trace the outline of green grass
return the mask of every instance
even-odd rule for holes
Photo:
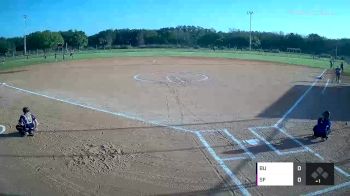
[[[115,49],[113,50],[83,51],[74,55],[74,60],[119,57],[147,57],[152,56],[157,57],[172,56],[195,57],[230,58],[248,60],[267,61],[280,63],[306,66],[320,68],[329,68],[329,59],[323,59],[321,58],[313,59],[311,55],[303,54],[275,53],[240,51],[225,50],[212,52],[212,50],[200,49]],[[0,64],[0,70],[17,68],[29,65],[55,62],[54,55],[49,55],[46,60],[42,56],[33,56],[28,59],[20,58],[8,58],[4,64]],[[349,73],[350,69],[348,65],[345,65],[345,72]],[[58,55],[58,61],[62,61],[62,56]],[[66,56],[66,61],[71,61],[70,57]],[[339,61],[335,64],[338,65]]]

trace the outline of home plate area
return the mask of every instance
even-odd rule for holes
[[[316,162],[324,162],[325,160],[322,156],[314,151],[292,136],[283,128],[276,126],[266,126],[264,127],[252,127],[239,131],[224,128],[216,130],[204,130],[196,132],[199,139],[205,147],[210,155],[216,160],[221,167],[230,169],[226,173],[235,184],[233,190],[245,194],[250,194],[261,193],[273,189],[280,192],[282,187],[271,187],[267,190],[266,187],[257,187],[256,184],[256,166],[257,162],[293,162],[297,163]],[[349,174],[335,165],[335,183],[340,185],[348,183]],[[322,189],[318,186],[306,186],[302,188],[295,186],[300,188],[294,190],[299,194],[316,193],[315,191],[327,192],[332,190]],[[252,190],[251,187],[257,188]],[[341,188],[335,186],[336,189]]]

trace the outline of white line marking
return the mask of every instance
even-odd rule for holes
[[[300,145],[305,149],[309,151],[309,152],[313,154],[317,157],[323,161],[325,160],[321,155],[317,153],[313,150],[307,146],[306,146],[301,142],[294,137],[290,135],[285,131],[282,128],[276,127],[278,129],[283,133],[293,140],[294,141]],[[350,177],[350,174],[346,172],[337,166],[335,166],[335,169],[339,172],[343,174],[344,176],[349,177]]]
[[[249,196],[250,194],[241,183],[239,180],[233,173],[225,164],[223,160],[218,157],[214,151],[204,139],[200,133],[198,131],[194,131],[187,129],[179,127],[164,125],[155,121],[147,121],[141,118],[137,117],[135,117],[121,113],[113,112],[102,109],[97,108],[90,106],[85,105],[54,97],[42,94],[27,90],[15,87],[10,85],[4,84],[4,86],[13,89],[23,92],[43,97],[61,102],[66,103],[84,108],[93,110],[125,118],[143,122],[148,124],[165,127],[173,129],[178,131],[195,133],[201,141],[211,155],[219,164],[225,172],[230,178],[238,187],[242,193],[244,195],[245,195]]]
[[[324,158],[317,153],[315,152],[310,148],[306,146],[294,137],[289,134],[283,129],[279,127],[275,126],[275,128],[276,128],[281,132],[283,133],[288,137],[301,146],[305,149],[306,149],[310,152],[312,153],[323,161],[324,161]]]
[[[180,82],[181,83],[185,83],[185,81],[184,81],[180,78],[178,76],[168,75],[167,74],[166,78],[168,82],[178,84]],[[176,80],[175,81],[170,78],[170,77],[174,77]]]
[[[168,82],[178,84],[180,81],[180,83],[184,83],[187,81],[185,81],[179,77],[175,75],[169,75],[165,76],[166,81],[160,80],[158,81],[156,80],[142,79],[141,74],[137,74],[133,76],[134,80],[135,80],[143,82],[159,83],[160,82]],[[199,82],[204,81],[209,79],[209,77],[207,75],[199,73],[198,74],[194,73],[190,73],[194,75],[198,75],[200,78],[196,80],[195,79],[191,81]],[[171,77],[174,77],[176,80],[171,79]]]
[[[219,132],[221,130],[209,129],[207,130],[200,130],[200,132],[212,132],[210,133],[215,132]]]
[[[230,132],[226,129],[221,130],[232,140],[238,144],[246,153],[251,159],[255,159],[255,155],[252,154],[243,144],[230,133],[228,133]]]
[[[160,123],[156,121],[148,121],[139,117],[133,116],[126,114],[118,112],[114,112],[103,109],[98,108],[91,106],[90,106],[83,104],[78,103],[78,101],[71,101],[46,95],[28,90],[27,90],[9,85],[5,84],[4,86],[10,88],[23,92],[39,96],[54,100],[61,102],[66,103],[84,108],[94,110],[96,111],[105,113],[120,117],[121,117],[133,120],[140,121],[147,124],[153,125],[170,128],[174,129],[178,131],[187,132],[193,132],[193,130],[190,130],[185,128],[174,126],[167,125]]]
[[[328,79],[324,88],[322,91],[322,93],[323,95],[329,83],[330,79]]]
[[[293,150],[285,152],[281,152],[282,155],[284,155],[296,153],[307,152],[307,150],[306,149],[303,149],[299,150],[294,150],[293,152]]]
[[[304,98],[315,85],[319,80],[320,79],[316,79],[313,83],[303,94],[293,105],[282,117],[274,126],[279,126],[279,124],[281,124],[286,118],[298,105]],[[320,76],[322,76],[327,69],[325,69]]]
[[[0,134],[1,134],[5,132],[6,131],[6,127],[2,125],[0,125],[0,129],[1,127],[0,131],[1,129]]]
[[[197,131],[193,133],[195,133],[201,142],[205,147],[207,150],[211,155],[218,163],[230,178],[237,186],[240,190],[243,195],[245,195],[249,196],[250,194],[248,191],[240,181],[235,175],[227,166],[221,158],[219,158],[215,152],[210,146],[199,131]]]
[[[254,146],[258,145],[260,142],[260,140],[258,139],[251,139],[247,140],[244,140],[243,143],[250,144],[248,145]]]
[[[138,74],[133,77],[133,78],[138,81],[145,82],[156,82],[154,81],[142,79],[140,77],[141,74]]]
[[[346,172],[339,167],[338,166],[334,166],[335,169],[340,173],[347,177],[350,177],[350,174]]]
[[[248,128],[253,134],[261,140],[277,154],[280,155],[282,155],[282,153],[269,142],[263,137],[256,133],[254,129],[255,128]]]
[[[204,81],[209,79],[209,77],[207,75],[203,74],[197,74],[199,75],[203,77],[204,78],[197,80],[200,81]]]
[[[169,76],[166,76],[167,81],[173,83],[174,83],[170,78]]]
[[[316,78],[321,79],[322,79],[323,74],[326,73],[324,72],[328,70],[326,69]]]
[[[344,188],[350,186],[350,181],[348,182],[347,182],[337,185],[327,188],[314,192],[306,194],[305,196],[311,196],[322,195],[328,192],[329,192],[339,189]]]
[[[275,147],[268,141],[263,137],[255,131],[256,127],[252,128],[248,128],[254,135],[260,139],[270,148],[277,154],[281,156],[282,155],[286,155],[290,154],[304,152],[309,150],[306,149],[296,150],[292,150],[284,152],[279,150]],[[275,127],[266,127],[269,128],[277,128]],[[289,138],[292,139],[294,142],[294,139],[293,138]],[[298,145],[300,143],[298,143],[295,141]],[[287,134],[286,135],[289,137]],[[279,129],[278,127],[277,129]]]
[[[221,159],[224,161],[231,161],[238,160],[247,159],[247,157],[229,157],[231,158],[227,158]]]

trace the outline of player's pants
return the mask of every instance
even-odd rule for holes
[[[16,129],[21,135],[25,135],[26,131],[28,133],[32,133],[36,130],[34,129],[32,129],[26,130],[24,126],[20,125],[16,125]]]
[[[340,80],[340,75],[336,75],[336,82],[338,82],[339,84]]]
[[[314,136],[316,137],[320,137],[325,138],[329,135],[331,131],[330,129],[328,130],[320,130],[317,125],[313,128]]]

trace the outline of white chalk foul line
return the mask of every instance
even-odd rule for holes
[[[227,129],[223,129],[222,131],[232,140],[240,146],[246,153],[251,159],[255,159],[255,155],[252,154],[243,144],[230,133],[229,133]]]
[[[305,149],[297,150],[292,150],[284,152],[283,152],[279,150],[275,147],[268,141],[254,130],[258,129],[262,129],[271,128],[281,129],[277,127],[255,127],[253,128],[248,128],[253,134],[261,140],[271,149],[277,154],[281,156],[283,155],[287,155],[291,154],[305,152],[309,150]],[[288,137],[294,141],[294,142],[300,145],[298,142],[296,142],[297,140],[289,135],[285,134]],[[285,133],[283,132],[279,130],[280,132]],[[301,147],[303,147],[302,145]]]
[[[0,125],[0,134],[4,133],[6,131],[6,127],[2,125]]]
[[[124,118],[139,121],[148,124],[163,127],[174,129],[178,131],[187,132],[192,132],[194,131],[185,128],[174,126],[166,125],[153,120],[149,121],[142,118],[118,112],[115,112],[109,111],[105,109],[98,108],[91,106],[79,103],[77,102],[79,101],[74,101],[74,102],[69,100],[58,98],[51,96],[43,94],[28,90],[16,87],[3,83],[3,86],[13,89],[30,94],[39,96],[43,97],[57,101],[73,105],[84,108],[89,109],[100,112],[105,113]]]
[[[287,117],[299,104],[305,97],[316,84],[319,80],[320,79],[316,79],[313,83],[303,94],[293,105],[282,117],[274,126],[279,126]],[[323,77],[322,76],[325,72],[328,69],[325,69],[319,77]]]
[[[330,79],[327,79],[326,85],[325,86],[323,90],[322,89],[322,93],[323,95],[329,83]]]
[[[327,70],[328,69],[324,69],[324,71],[316,78],[321,79],[322,79],[322,78],[324,74]]]
[[[250,194],[248,191],[240,181],[235,175],[228,167],[224,162],[224,160],[219,157],[207,142],[199,131],[196,131],[195,133],[201,142],[205,147],[207,150],[211,155],[217,162],[222,168],[229,177],[236,185],[240,190],[243,195],[249,196]]]
[[[224,171],[230,178],[234,184],[236,184],[244,196],[245,195],[250,195],[250,194],[247,190],[233,173],[225,164],[223,160],[218,157],[214,151],[210,146],[204,139],[202,135],[197,131],[195,131],[179,127],[174,126],[170,126],[159,123],[155,121],[148,121],[144,119],[137,117],[132,116],[121,113],[108,111],[108,110],[96,108],[94,107],[78,103],[62,99],[46,95],[28,90],[27,90],[2,83],[3,86],[23,92],[30,94],[39,96],[54,100],[65,103],[77,106],[84,108],[93,110],[109,114],[116,116],[138,121],[153,125],[160,126],[173,129],[177,131],[195,133],[196,135],[211,155],[219,164]]]
[[[247,157],[231,157],[227,158],[224,158],[221,160],[226,161],[233,161],[237,160],[248,159]]]
[[[284,129],[277,127],[276,128],[278,129],[283,133],[293,140],[294,141],[300,145],[305,149],[316,156],[317,157],[321,160],[324,161],[325,159],[321,155],[317,153],[313,150],[307,146],[306,146],[301,142],[294,137],[287,133]],[[334,166],[335,169],[340,173],[347,177],[350,177],[350,174],[346,172],[337,166]]]
[[[252,133],[258,138],[261,140],[271,149],[278,155],[282,155],[282,153],[268,141],[266,139],[255,132],[254,128],[248,128],[251,132]]]

